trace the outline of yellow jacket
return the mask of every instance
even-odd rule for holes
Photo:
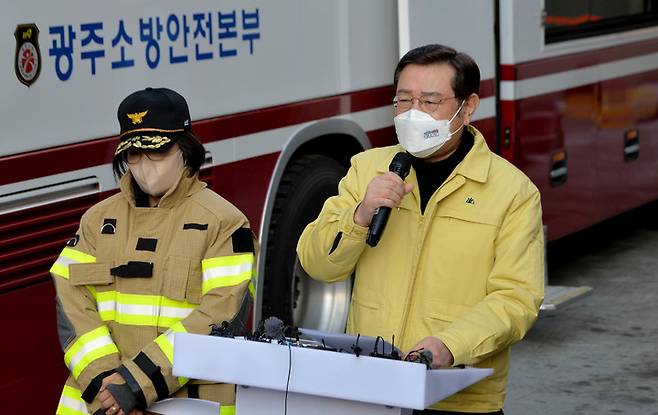
[[[435,405],[436,409],[465,412],[491,412],[503,408],[511,345],[522,338],[536,319],[543,296],[544,248],[539,191],[527,177],[515,167],[489,150],[481,134],[474,127],[467,127],[475,137],[474,145],[464,159],[430,198],[424,214],[420,210],[420,197],[413,167],[406,181],[415,185],[413,191],[404,197],[398,209],[393,210],[378,246],[372,248],[365,244],[368,229],[355,224],[352,217],[373,177],[386,172],[394,155],[403,149],[397,146],[368,150],[353,157],[351,169],[339,184],[339,194],[327,200],[318,218],[305,229],[298,243],[297,251],[303,268],[316,279],[328,282],[343,280],[356,273],[347,328],[347,332],[389,338],[394,334],[396,342],[406,352],[425,336],[434,336],[442,340],[453,354],[455,363],[495,369],[492,376]]]
[[[66,364],[71,372],[63,391],[57,414],[94,414],[100,407],[96,395],[102,378],[117,370],[146,407],[164,397],[192,395],[222,402],[228,410],[234,403],[233,386],[193,381],[194,387],[188,391],[189,379],[175,377],[171,373],[175,332],[209,333],[211,325],[229,321],[238,329],[243,328],[251,306],[252,272],[257,245],[246,218],[238,209],[209,189],[186,169],[175,186],[161,198],[157,208],[135,207],[129,171],[121,180],[121,192],[95,205],[83,215],[78,232],[68,243],[51,269],[57,292],[58,330]]]

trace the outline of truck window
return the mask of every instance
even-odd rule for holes
[[[614,1],[604,0],[545,0],[544,23],[545,44],[553,43],[605,34],[625,31],[650,26],[658,25],[658,0],[618,0]]]

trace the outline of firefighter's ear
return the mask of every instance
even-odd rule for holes
[[[473,115],[479,106],[480,100],[478,94],[472,93],[465,101],[462,110],[462,116],[464,125],[470,124]]]

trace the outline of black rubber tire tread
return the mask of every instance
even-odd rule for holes
[[[295,263],[297,242],[304,228],[317,217],[326,199],[331,196],[337,194],[338,182],[346,174],[347,168],[334,159],[318,154],[308,154],[293,160],[287,167],[280,184],[274,205],[268,236],[266,259],[264,270],[264,283],[262,311],[262,319],[272,316],[280,318],[287,325],[292,325],[292,297],[293,271]]]

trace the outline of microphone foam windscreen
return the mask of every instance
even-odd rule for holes
[[[283,324],[282,320],[281,320],[276,317],[268,317],[264,322],[264,333],[266,337],[273,338],[279,338],[283,337]]]

